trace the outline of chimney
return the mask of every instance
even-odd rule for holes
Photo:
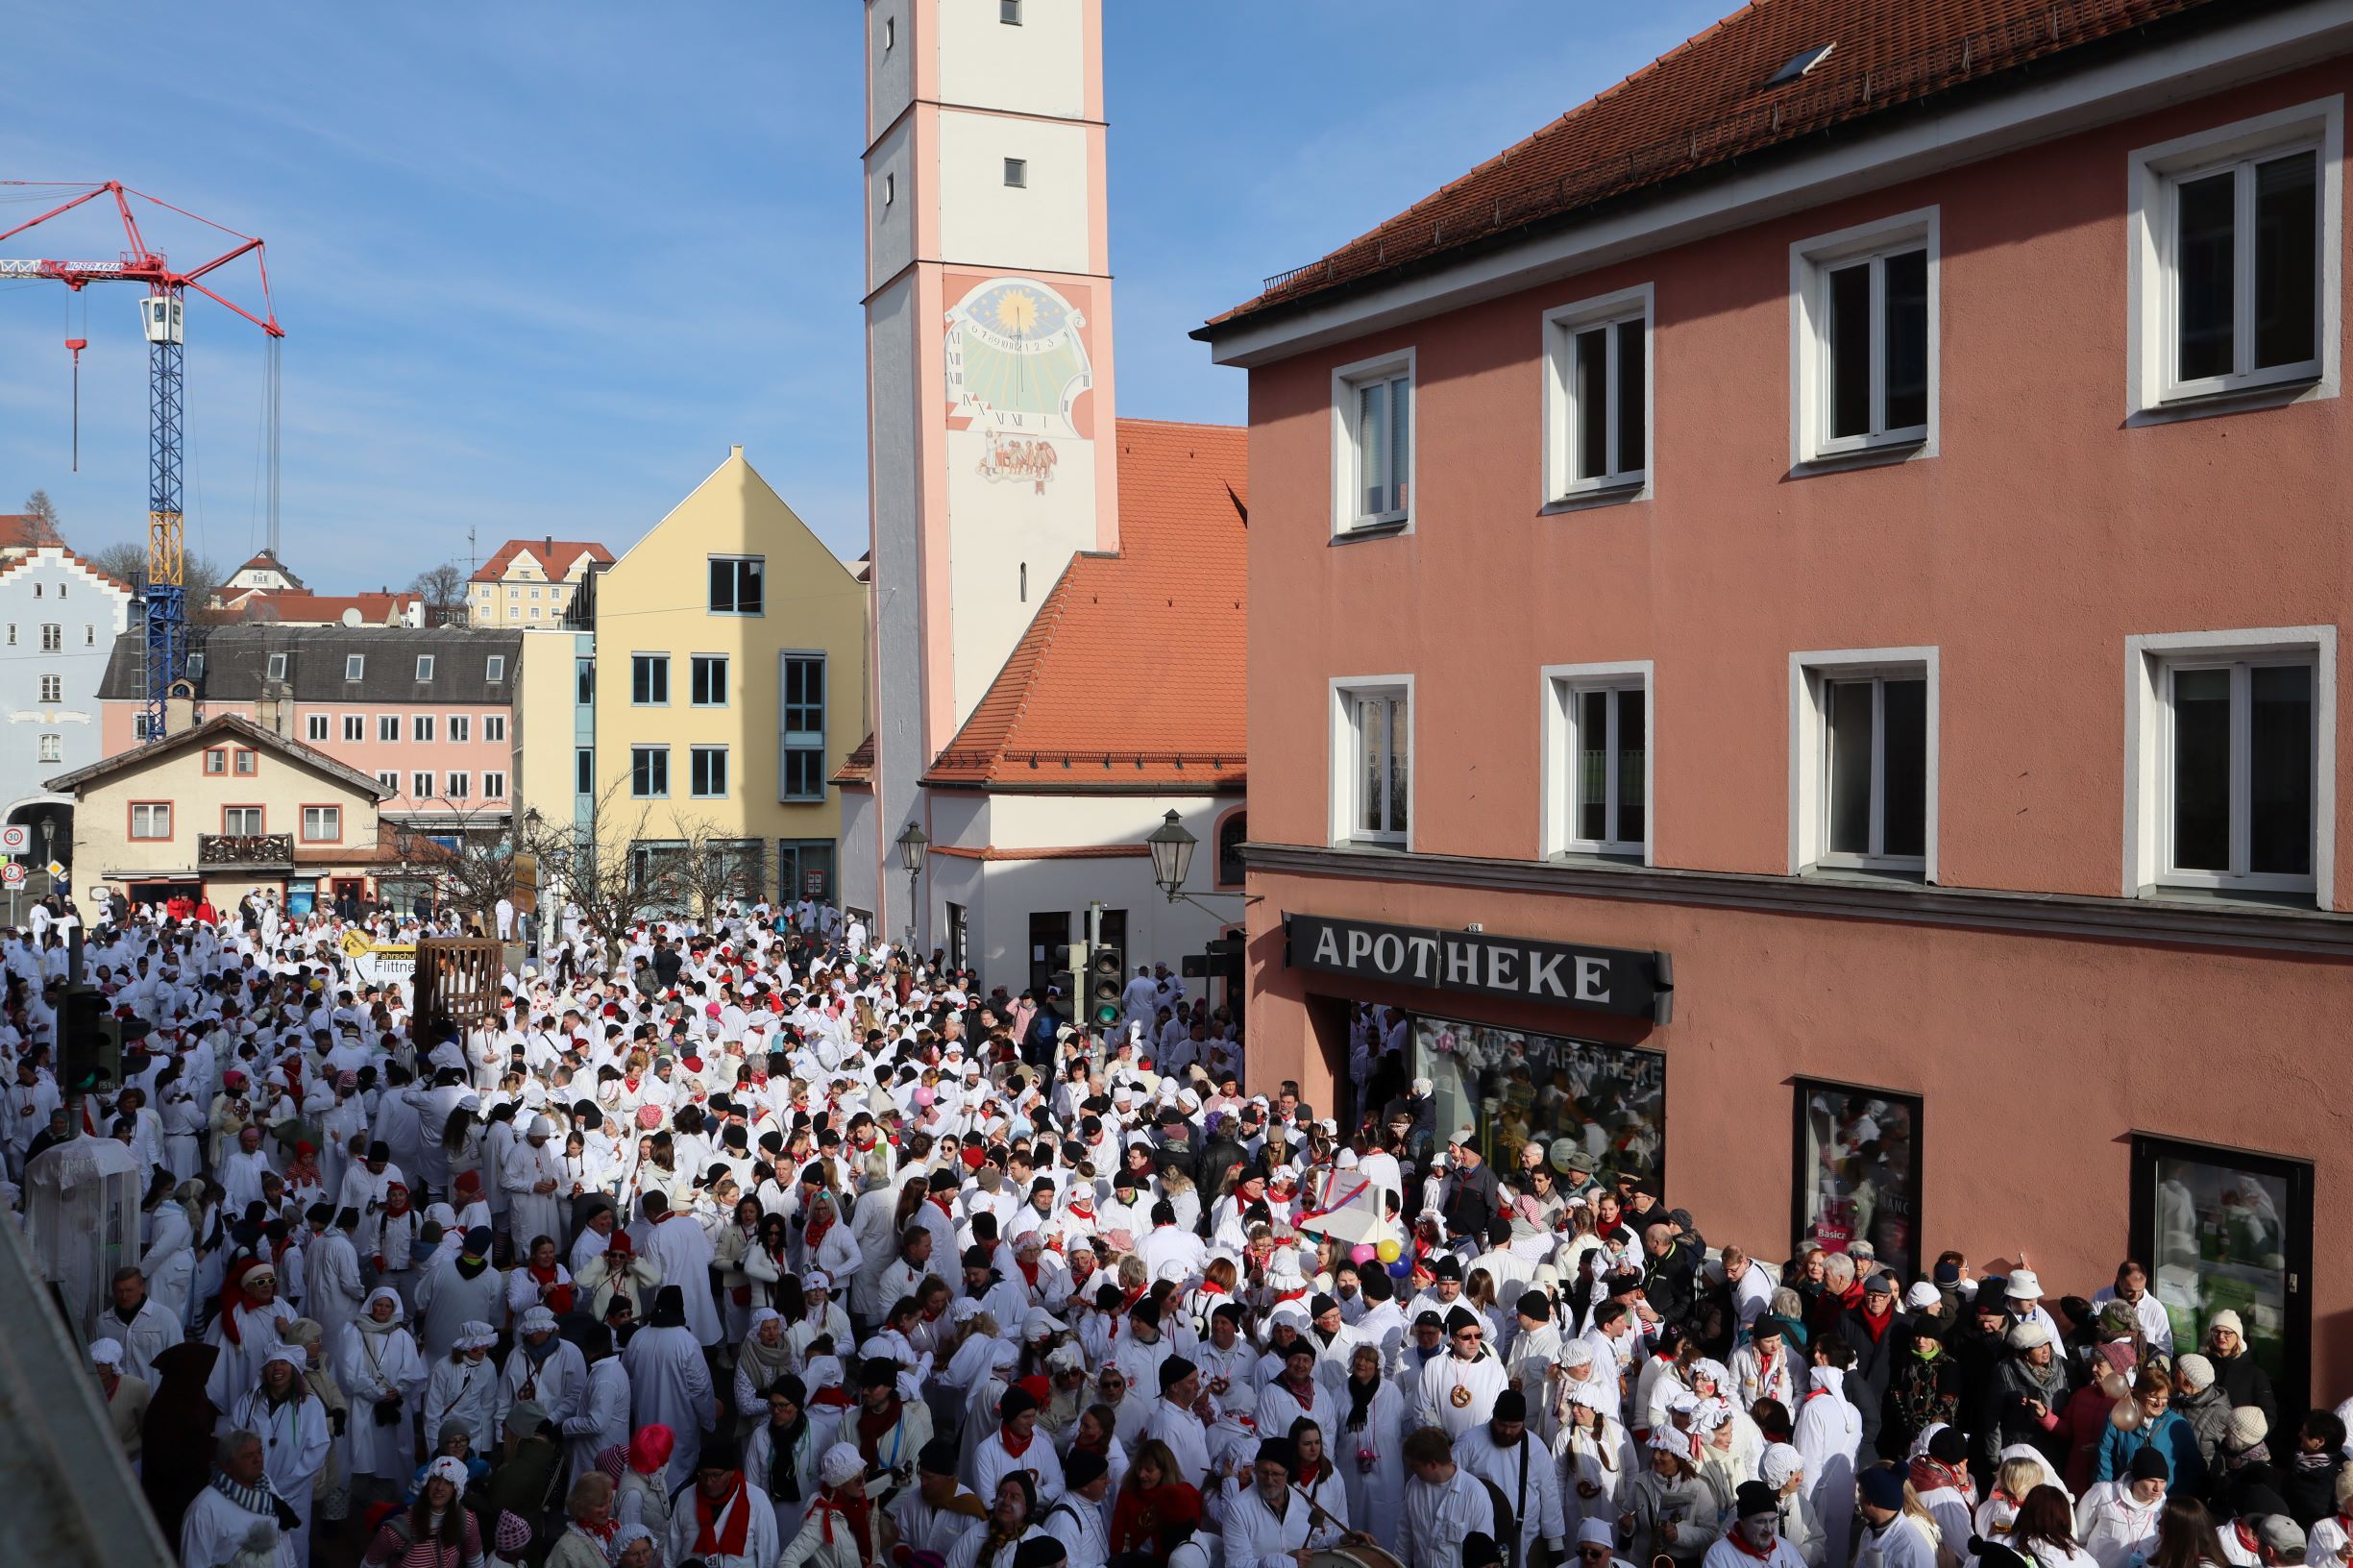
[[[194,701],[192,693],[185,681],[174,683],[167,694],[164,704],[164,732],[166,736],[181,734],[193,726]]]

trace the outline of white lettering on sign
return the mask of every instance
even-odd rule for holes
[[[1372,937],[1370,933],[1360,928],[1350,929],[1347,939],[1346,961],[1352,968],[1372,952]]]
[[[1569,994],[1562,982],[1559,972],[1560,967],[1569,955],[1562,953],[1544,954],[1532,949],[1528,954],[1529,964],[1526,990],[1532,995],[1550,994],[1563,1000],[1569,999]]]
[[[1491,990],[1511,991],[1518,989],[1519,982],[1515,969],[1519,957],[1517,949],[1498,945],[1488,948],[1486,984]]]
[[[1394,933],[1382,933],[1373,944],[1373,962],[1383,972],[1392,974],[1400,972],[1404,967],[1406,948],[1403,940]]]
[[[1479,948],[1474,944],[1467,942],[1450,940],[1445,944],[1445,984],[1474,986],[1480,984]]]
[[[1337,966],[1341,963],[1338,953],[1335,928],[1328,924],[1320,927],[1317,938],[1316,956],[1317,963]]]
[[[1436,949],[1436,939],[1425,936],[1416,936],[1409,939],[1409,944],[1413,951],[1414,959],[1413,977],[1418,980],[1427,981],[1431,979],[1431,964]]]
[[[1605,1003],[1610,998],[1607,983],[1609,966],[1607,959],[1580,955],[1577,961],[1577,1000]]]

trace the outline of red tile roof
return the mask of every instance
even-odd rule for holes
[[[472,576],[471,581],[499,582],[518,555],[527,553],[537,562],[544,575],[553,580],[565,580],[580,555],[586,552],[596,564],[610,565],[615,559],[607,548],[599,543],[584,541],[510,539]]]
[[[232,591],[226,600],[232,612],[245,621],[327,625],[339,624],[346,609],[357,609],[363,625],[383,625],[392,624],[421,596],[404,592],[331,596],[259,590]]]
[[[1266,280],[1262,294],[1211,321],[1209,329],[1409,269],[1428,270],[1441,258],[1524,237],[1599,204],[1789,144],[2113,38],[2125,45],[2137,30],[2195,11],[2219,21],[2235,9],[2217,0],[1756,0],[1390,220],[1313,262]],[[1827,44],[1835,48],[1810,71],[1779,86],[1765,85],[1797,56]]]
[[[1234,787],[1244,777],[1246,432],[1242,428],[1121,419],[1116,424],[1120,551],[1073,557],[979,704],[926,774],[925,784],[1033,788],[1078,793],[1114,787]]]
[[[0,514],[0,550],[27,550],[44,543],[61,543],[54,533],[45,530],[37,518],[29,514]]]
[[[830,775],[829,782],[835,785],[870,788],[873,783],[873,770],[875,758],[875,738],[870,732],[848,755],[840,769]]]
[[[268,550],[264,549],[231,574],[232,578],[247,572],[259,572],[274,573],[283,577],[298,591],[306,587],[301,578]]]

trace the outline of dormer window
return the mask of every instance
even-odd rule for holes
[[[434,669],[434,655],[418,655],[416,662],[416,679],[420,682],[428,682],[433,678]]]
[[[285,652],[273,652],[267,656],[265,678],[273,682],[282,682],[286,679],[288,657]]]
[[[364,669],[364,655],[351,654],[346,657],[345,678],[346,682],[358,682],[363,678]]]
[[[498,684],[503,681],[505,660],[503,655],[489,655],[486,661],[485,672],[485,682],[491,684]]]

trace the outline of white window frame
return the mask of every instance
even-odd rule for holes
[[[1336,846],[1372,846],[1407,850],[1411,849],[1414,810],[1419,791],[1413,730],[1416,723],[1415,677],[1409,674],[1335,677],[1330,681],[1329,790],[1331,840]],[[1406,759],[1409,794],[1405,831],[1360,829],[1358,776],[1361,756],[1356,721],[1356,704],[1363,698],[1403,697],[1407,709]]]
[[[433,791],[433,773],[429,771],[411,771],[411,796],[418,801],[429,800],[436,797]]]
[[[38,744],[39,751],[38,760],[43,763],[57,763],[61,761],[61,735],[57,733],[44,733],[39,736]]]
[[[486,657],[485,672],[485,683],[490,684],[503,683],[505,667],[505,656],[493,654]]]
[[[506,715],[499,713],[483,715],[483,739],[486,744],[503,744],[507,739]]]
[[[318,745],[327,743],[330,738],[330,720],[328,715],[322,714],[306,715],[306,736],[307,744]]]
[[[1410,345],[1396,352],[1340,366],[1332,373],[1333,536],[1412,531],[1421,442],[1417,428],[1421,405],[1417,369],[1417,350]],[[1359,478],[1359,388],[1368,382],[1404,378],[1410,389],[1405,486],[1407,504],[1376,514],[1360,514],[1355,507],[1362,489]]]
[[[506,798],[505,772],[499,771],[485,771],[482,775],[482,799],[487,800],[502,800]]]
[[[411,714],[410,732],[412,741],[421,744],[434,743],[436,731],[436,716],[429,714]]]
[[[400,773],[396,771],[380,771],[375,774],[376,780],[394,796],[400,794]]]
[[[268,654],[265,666],[265,678],[272,681],[282,681],[286,678],[288,655],[282,651]]]
[[[1941,389],[1941,208],[1933,205],[1798,241],[1791,245],[1790,327],[1791,466],[1795,470],[1864,459],[1900,460],[1936,455],[1939,446]],[[1860,436],[1831,437],[1828,433],[1831,385],[1827,356],[1828,275],[1856,262],[1924,247],[1926,254],[1926,416],[1924,425],[1883,429]],[[1875,427],[1883,416],[1885,355],[1879,338],[1885,321],[1875,283],[1872,404]]]
[[[629,706],[665,707],[670,706],[670,671],[671,657],[667,651],[648,651],[631,652]],[[642,660],[649,673],[648,688],[652,688],[651,673],[658,668],[661,691],[658,697],[639,698],[637,676]]]
[[[348,654],[345,661],[345,682],[357,682],[363,678],[365,662],[364,655],[356,654]]]
[[[265,809],[262,805],[245,804],[234,804],[223,806],[223,832],[225,836],[259,836],[263,831],[266,819]],[[232,814],[252,813],[256,825],[249,830],[231,826]]]
[[[136,842],[167,841],[175,836],[173,802],[133,802],[131,806],[129,840]],[[143,814],[149,831],[141,832],[140,827]],[[159,825],[161,831],[153,831]]]
[[[2311,898],[2318,910],[2338,910],[2334,883],[2337,734],[2337,626],[2324,625],[2129,636],[2125,640],[2126,687],[2124,838],[2121,893],[2125,897],[2143,897],[2193,887],[2220,892],[2276,893]],[[2166,676],[2173,667],[2240,662],[2311,662],[2314,670],[2315,747],[2313,875],[2308,878],[2170,871],[2170,708]]]
[[[364,716],[354,714],[342,715],[341,730],[344,742],[348,744],[364,744],[366,726]]]
[[[416,669],[415,679],[419,682],[430,682],[434,677],[435,656],[431,654],[421,654],[416,656]]]
[[[2336,397],[2340,393],[2342,319],[2342,210],[2343,95],[2337,94],[2131,151],[2128,157],[2127,231],[2128,326],[2126,355],[2128,417],[2135,423],[2158,423],[2229,409],[2244,397],[2268,394],[2286,403]],[[2177,350],[2171,267],[2175,185],[2181,181],[2253,158],[2290,152],[2308,145],[2319,149],[2318,360],[2181,384],[2171,375]],[[2252,290],[2241,289],[2240,341],[2243,347],[2251,317]],[[2252,243],[2247,225],[2241,224],[2241,243]]]
[[[1550,665],[1541,669],[1542,803],[1541,845],[1544,856],[1574,854],[1639,861],[1644,866],[1653,865],[1655,820],[1654,780],[1656,748],[1654,660]],[[1641,842],[1586,840],[1578,835],[1575,798],[1581,723],[1575,698],[1602,690],[1641,692],[1645,718],[1644,838]]]
[[[62,701],[62,687],[61,674],[45,674],[38,676],[39,701],[45,704],[55,704]]]
[[[468,799],[470,793],[470,774],[463,772],[451,772],[446,774],[443,798],[454,802]]]
[[[451,714],[446,717],[446,735],[451,744],[471,744],[471,716],[463,714]]]
[[[340,843],[342,836],[342,810],[340,805],[306,805],[302,808],[301,826],[302,843]],[[314,831],[314,822],[320,830],[331,826],[331,831]]]
[[[378,714],[377,736],[379,744],[397,744],[401,739],[402,724],[400,716],[396,713]]]
[[[671,747],[666,745],[632,745],[630,757],[629,793],[631,798],[661,799],[670,797],[669,756]],[[641,753],[650,754],[659,752],[661,758],[662,789],[640,792],[637,787],[638,758]]]
[[[46,623],[41,625],[40,651],[45,653],[61,652],[63,645],[62,634],[62,625],[58,623]]]
[[[777,722],[778,735],[776,792],[779,803],[808,803],[824,801],[829,785],[824,760],[829,740],[830,702],[833,693],[830,658],[821,649],[787,649],[778,650]],[[796,661],[814,661],[820,668],[823,693],[817,709],[821,726],[815,730],[791,730],[785,726],[789,666]],[[791,754],[814,751],[819,759],[814,771],[817,783],[814,793],[788,794]]]
[[[1549,506],[1593,499],[1648,500],[1653,493],[1654,285],[1646,283],[1550,309],[1543,314],[1544,502]],[[1601,477],[1576,478],[1577,436],[1581,424],[1575,376],[1575,342],[1579,333],[1609,327],[1610,372],[1605,379],[1610,405],[1606,438],[1610,465]],[[1615,468],[1622,413],[1617,400],[1618,327],[1630,320],[1640,320],[1643,361],[1643,463],[1639,471]]]
[[[730,705],[731,684],[731,657],[724,653],[689,653],[689,706],[707,708],[724,708]],[[704,666],[714,662],[719,666],[722,695],[716,702],[696,697],[695,690]]]
[[[1930,646],[1792,652],[1790,662],[1789,799],[1789,867],[1792,876],[1811,870],[1861,870],[1916,874],[1930,885],[1939,881],[1939,793],[1941,709],[1940,649]],[[1829,681],[1873,677],[1925,677],[1925,721],[1924,815],[1924,854],[1919,857],[1864,857],[1827,852],[1827,720],[1824,705],[1825,684]]]

